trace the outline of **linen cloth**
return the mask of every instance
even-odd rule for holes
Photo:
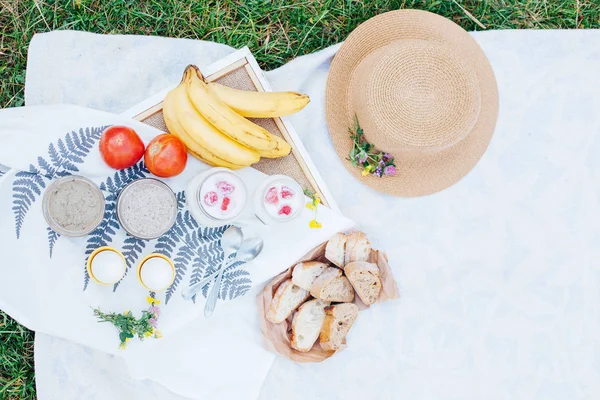
[[[354,224],[337,212],[321,206],[318,217],[323,226],[320,230],[308,227],[314,212],[302,207],[299,217],[288,223],[265,227],[254,218],[252,195],[267,176],[251,167],[238,171],[248,190],[248,206],[242,218],[255,223],[241,227],[246,237],[259,236],[264,240],[264,249],[255,261],[225,269],[216,317],[205,320],[202,310],[209,290],[202,290],[193,303],[182,299],[179,291],[213,272],[223,256],[218,243],[225,227],[207,228],[195,222],[186,205],[185,190],[190,180],[210,167],[190,157],[183,174],[164,180],[175,193],[180,206],[175,227],[156,240],[146,241],[129,236],[120,228],[116,214],[116,196],[128,182],[151,175],[141,163],[124,170],[114,171],[103,162],[97,149],[99,137],[106,125],[125,125],[133,127],[146,144],[161,131],[119,115],[73,105],[58,104],[30,106],[0,110],[0,138],[11,145],[0,147],[0,161],[11,168],[0,183],[0,209],[4,210],[0,232],[3,253],[11,256],[0,270],[0,307],[31,329],[74,341],[123,358],[139,376],[146,373],[184,395],[213,396],[225,386],[232,397],[258,391],[275,356],[263,348],[254,299],[264,282],[295,263],[301,257],[339,231],[348,230]],[[109,244],[122,250],[131,270],[147,253],[160,252],[173,259],[177,271],[174,282],[166,291],[155,294],[161,302],[160,328],[163,340],[130,341],[126,351],[119,350],[117,330],[109,323],[99,324],[91,309],[98,307],[105,312],[122,312],[129,308],[136,315],[149,306],[145,299],[149,294],[138,281],[135,272],[130,270],[117,286],[100,286],[91,281],[85,268],[86,257],[95,248]],[[42,195],[52,180],[71,173],[87,176],[101,188],[107,198],[103,223],[92,234],[79,238],[64,238],[48,228],[42,213]],[[227,385],[232,374],[238,377],[236,386]]]
[[[500,94],[499,121],[489,148],[475,169],[457,184],[436,195],[406,200],[378,194],[353,179],[344,169],[329,140],[324,114],[324,90],[328,68],[337,46],[295,60],[266,75],[274,89],[299,90],[311,95],[310,119],[299,115],[291,119],[344,214],[356,220],[377,247],[387,251],[403,298],[364,310],[348,336],[349,348],[320,365],[299,365],[277,357],[263,386],[259,399],[396,399],[592,399],[600,395],[600,291],[599,247],[600,139],[600,75],[600,31],[493,31],[473,33],[494,67]],[[143,47],[130,45],[133,39],[64,32],[37,35],[30,46],[26,93],[26,104],[72,102],[117,112],[178,80],[183,65],[188,63],[190,54],[202,54],[209,44],[149,37]],[[152,382],[130,379],[121,360],[61,339],[38,334],[36,338],[36,377],[40,399],[111,398],[118,399],[141,398],[182,399]],[[114,71],[105,61],[107,54],[117,59],[124,52],[143,63]],[[82,65],[94,68],[72,77],[67,71]],[[254,399],[253,392],[240,398]],[[214,398],[231,398],[225,393]]]
[[[219,294],[218,317],[207,319],[202,317],[208,286],[193,301],[185,301],[178,292],[214,272],[223,256],[218,243],[226,227],[204,228],[193,219],[186,205],[185,190],[189,181],[210,167],[193,158],[189,159],[185,169],[180,175],[164,180],[176,194],[180,206],[174,228],[158,239],[147,241],[134,238],[120,229],[115,210],[117,193],[130,181],[152,175],[140,165],[115,172],[103,162],[97,149],[97,141],[106,125],[126,125],[132,127],[146,143],[160,133],[157,129],[113,114],[72,105],[48,105],[0,109],[0,140],[11,145],[0,148],[0,160],[11,168],[0,183],[0,209],[4,210],[3,222],[0,226],[0,240],[4,254],[10,255],[0,271],[0,308],[32,329],[74,341],[125,358],[130,365],[145,369],[151,366],[154,373],[168,366],[159,379],[173,386],[175,391],[185,394],[211,393],[210,384],[199,390],[196,379],[189,379],[185,372],[195,370],[215,385],[237,368],[249,382],[235,387],[238,391],[258,390],[274,356],[263,349],[255,307],[256,290],[251,290],[293,264],[301,257],[337,232],[349,229],[354,224],[334,211],[321,206],[319,218],[324,227],[315,230],[308,227],[314,212],[302,207],[299,217],[288,223],[264,227],[256,219],[254,225],[241,227],[246,237],[259,236],[264,240],[264,249],[257,259],[242,265],[235,264],[225,270]],[[107,199],[104,220],[94,232],[81,238],[62,237],[49,229],[42,213],[42,195],[52,180],[70,173],[86,176],[98,185]],[[106,312],[123,312],[129,308],[135,315],[149,307],[146,300],[149,293],[138,281],[135,271],[138,261],[151,252],[163,253],[174,261],[176,271],[174,283],[165,291],[154,294],[161,303],[160,328],[165,340],[130,341],[127,351],[120,350],[117,332],[111,323],[99,324],[91,309],[97,307]],[[91,280],[85,267],[87,255],[97,248],[108,245],[122,249],[130,270],[118,285],[101,286]],[[266,176],[252,167],[238,171],[248,190],[249,206],[241,217],[249,219],[254,215],[252,196]],[[198,366],[196,357],[173,360],[168,354],[182,354],[198,346],[200,359],[208,360]],[[186,340],[185,325],[193,321],[200,329]],[[237,332],[247,332],[242,339]],[[175,360],[178,368],[172,369]]]

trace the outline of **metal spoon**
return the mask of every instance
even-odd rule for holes
[[[225,265],[230,256],[235,253],[240,249],[243,239],[243,234],[240,228],[235,226],[230,226],[223,234],[221,238],[221,245],[224,253],[224,257],[214,285],[207,299],[204,311],[205,317],[210,317],[213,315],[217,300]]]
[[[262,239],[258,238],[251,238],[243,241],[241,246],[236,255],[235,259],[226,265],[225,270],[234,263],[240,261],[245,263],[254,260],[262,251],[264,243]],[[186,300],[191,300],[204,286],[215,278],[219,274],[220,270],[215,270],[211,275],[192,285],[182,291],[182,297]]]
[[[239,249],[233,262],[234,263],[238,261],[249,261],[257,257],[263,249],[263,239],[255,238],[246,242],[246,249]],[[214,311],[218,298],[218,294],[212,298],[209,297],[205,306],[205,317],[210,317]],[[218,293],[220,289],[220,281],[226,268],[224,265],[220,271],[211,293],[216,291]],[[244,241],[241,246],[244,247]],[[212,301],[212,303],[208,302]]]

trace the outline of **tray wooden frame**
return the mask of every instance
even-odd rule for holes
[[[288,118],[282,117],[273,119],[285,139],[292,146],[292,155],[315,192],[320,195],[324,205],[338,211],[339,209],[316,167],[312,161],[293,126]],[[214,81],[240,68],[244,68],[247,72],[258,91],[272,91],[271,87],[265,77],[256,60],[248,48],[244,47],[208,66],[201,69],[207,81]],[[131,108],[124,113],[133,119],[143,122],[158,113],[162,110],[162,100],[172,86]]]

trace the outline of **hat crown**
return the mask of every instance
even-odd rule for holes
[[[457,143],[470,133],[477,121],[481,105],[481,97],[476,72],[446,45],[432,41],[407,39],[395,41],[372,52],[363,59],[352,74],[348,100],[355,112],[369,142],[382,151],[393,153],[398,156],[443,150]]]

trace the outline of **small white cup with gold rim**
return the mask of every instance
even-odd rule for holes
[[[109,246],[104,246],[96,249],[92,252],[88,258],[86,267],[88,274],[93,281],[101,285],[112,285],[120,281],[125,274],[127,266],[126,260],[123,254],[118,250]]]
[[[171,259],[159,253],[152,253],[142,259],[138,265],[137,274],[138,279],[141,285],[148,290],[154,292],[158,292],[167,289],[174,282],[176,269]]]

